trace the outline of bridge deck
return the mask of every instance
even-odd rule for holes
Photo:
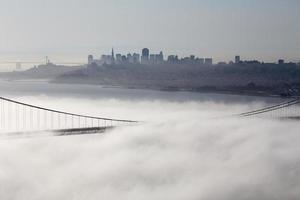
[[[67,129],[51,130],[50,132],[56,133],[54,134],[58,136],[76,135],[94,134],[102,133],[104,132],[112,129],[116,127],[90,127],[88,128],[81,128]]]
[[[289,116],[291,117],[288,116],[286,117],[281,117],[278,119],[285,120],[298,120],[296,121],[300,120],[300,116]]]
[[[64,136],[79,135],[98,134],[103,133],[109,130],[111,130],[116,127],[111,126],[109,127],[97,127],[81,128],[65,129],[49,130],[31,131],[26,131],[12,132],[4,134],[3,136],[21,136],[30,137],[36,135],[36,136],[40,134],[47,133],[52,133],[56,136]]]

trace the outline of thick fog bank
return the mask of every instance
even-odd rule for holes
[[[0,139],[0,199],[100,199],[151,200],[155,199],[186,200],[202,199],[206,200],[253,199],[299,199],[300,175],[299,123],[295,122],[254,119],[242,119],[227,117],[232,114],[241,112],[254,107],[259,107],[263,104],[253,104],[249,106],[241,104],[228,104],[208,102],[198,102],[194,101],[182,103],[163,101],[122,101],[114,99],[107,100],[57,99],[42,97],[19,97],[20,100],[80,113],[87,112],[91,114],[142,120],[147,122],[137,126],[119,128],[101,135],[74,136],[66,137],[42,136],[27,138]]]

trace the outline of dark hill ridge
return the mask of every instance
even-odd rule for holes
[[[21,71],[7,72],[0,73],[0,78],[8,80],[13,80],[32,79],[45,79],[50,80],[55,78],[63,74],[76,70],[83,69],[83,67],[81,66],[70,66],[56,65],[51,63],[47,63],[49,64],[41,65],[32,68],[25,71]]]
[[[41,65],[22,72],[0,73],[0,78],[12,80],[31,79],[46,79],[56,83],[81,84],[91,84],[132,88],[138,88],[155,89],[172,91],[183,90],[213,92],[226,92],[239,94],[264,95],[300,96],[300,65],[292,64],[284,64],[280,65],[274,64],[264,64],[253,62],[255,63],[245,63],[226,65],[192,65],[176,64],[146,65],[107,65],[99,66],[95,65],[83,66],[58,66],[50,63],[46,65]]]
[[[299,95],[300,87],[300,66],[293,64],[286,64],[282,65],[272,64],[241,64],[204,66],[186,65],[171,65],[165,64],[152,66],[140,65],[130,65],[98,66],[92,65],[87,68],[66,73],[56,78],[54,81],[60,83],[101,84],[99,85],[120,86],[134,88],[145,88],[171,90],[216,91],[225,91],[229,92],[242,93],[291,96],[289,95]]]

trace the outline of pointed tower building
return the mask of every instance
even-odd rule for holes
[[[115,59],[114,48],[112,48],[112,53],[111,54],[112,60],[112,64],[115,64]]]

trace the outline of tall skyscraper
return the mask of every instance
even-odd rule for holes
[[[94,60],[93,57],[93,55],[89,55],[88,58],[88,64],[92,64]]]
[[[111,53],[112,64],[116,63],[115,62],[115,59],[114,50],[112,47],[112,55]]]
[[[164,62],[164,58],[163,53],[161,50],[160,54],[156,55],[156,63],[158,64],[162,64]]]
[[[144,48],[142,51],[142,56],[141,60],[142,64],[148,64],[149,62],[149,52],[150,52],[148,48]]]
[[[240,63],[241,59],[240,61],[240,56],[235,56],[235,62],[236,64]]]

